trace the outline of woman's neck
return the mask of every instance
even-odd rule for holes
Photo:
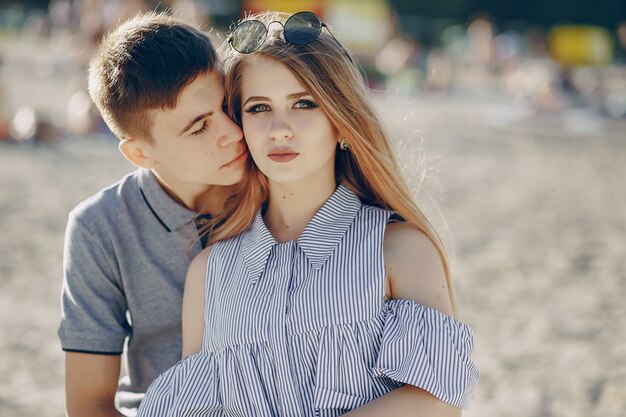
[[[269,231],[278,242],[286,242],[298,239],[310,221],[333,193],[336,187],[334,180],[332,181],[316,181],[294,184],[277,183],[269,182],[269,203],[263,218]]]

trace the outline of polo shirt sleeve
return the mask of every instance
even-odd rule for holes
[[[127,304],[113,253],[108,253],[98,235],[92,233],[73,212],[69,217],[65,236],[64,253],[64,275],[61,299],[62,317],[58,332],[63,350],[89,353],[108,354],[122,354],[125,339],[130,333],[130,326],[126,317]]]

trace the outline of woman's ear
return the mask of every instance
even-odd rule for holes
[[[141,168],[152,169],[156,167],[156,161],[148,156],[147,154],[151,145],[144,141],[128,138],[120,141],[118,148],[125,158],[134,165]]]

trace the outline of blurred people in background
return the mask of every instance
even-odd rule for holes
[[[532,22],[498,22],[487,13],[477,13],[468,21],[420,16],[410,19],[392,11],[394,3],[381,0],[363,1],[357,14],[349,2],[336,0],[320,5],[340,37],[357,51],[371,88],[406,95],[427,94],[446,95],[465,94],[509,98],[526,104],[532,114],[548,111],[557,112],[571,108],[583,108],[602,116],[613,118],[626,118],[626,20],[609,29],[587,25],[541,26]],[[49,138],[87,137],[96,133],[109,133],[92,106],[87,109],[83,98],[86,64],[101,36],[117,23],[139,12],[154,9],[165,10],[196,27],[220,24],[212,34],[223,33],[239,12],[243,15],[245,7],[263,7],[263,2],[250,0],[232,3],[218,0],[50,0],[43,9],[30,8],[21,2],[13,2],[0,7],[0,31],[9,34],[0,41],[8,50],[1,51],[6,62],[0,83],[5,84],[2,113],[0,117],[0,135],[22,141],[41,137],[45,131]],[[13,87],[15,71],[19,74],[32,70],[42,83],[65,85],[65,90],[53,105],[43,96],[34,95],[31,101]],[[43,44],[48,53],[32,53],[28,63],[10,51],[21,48],[8,46],[12,43]],[[7,127],[14,118],[14,130]]]
[[[144,0],[74,0],[72,3],[73,11],[76,21],[76,34],[75,41],[84,42],[83,46],[85,50],[85,59],[87,60],[99,43],[103,35],[119,23],[128,19],[135,15],[139,12],[143,12],[151,9],[150,5]]]
[[[0,85],[0,141],[5,141],[10,139],[8,130],[9,120],[9,114],[5,97],[5,92],[1,83]],[[2,62],[0,58],[0,66],[1,68]]]
[[[626,64],[626,19],[618,25],[616,32],[617,32],[617,38],[618,44],[617,51],[616,55],[618,63],[622,64],[622,65]]]

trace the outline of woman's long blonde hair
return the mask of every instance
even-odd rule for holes
[[[393,211],[427,235],[439,252],[446,273],[448,289],[453,310],[456,314],[456,298],[450,275],[447,257],[442,240],[418,206],[401,173],[398,161],[391,144],[369,102],[366,85],[360,72],[347,51],[329,34],[324,30],[315,41],[306,45],[293,45],[284,42],[280,25],[270,23],[278,21],[284,24],[289,15],[284,13],[266,12],[247,17],[243,20],[256,19],[270,27],[267,40],[259,49],[249,54],[235,52],[226,42],[222,48],[225,70],[225,93],[230,116],[241,125],[241,80],[247,60],[254,56],[262,56],[276,61],[286,66],[312,96],[349,145],[349,151],[336,151],[335,170],[336,181],[350,188],[364,203]],[[214,223],[220,223],[211,237],[211,241],[223,240],[247,230],[260,207],[268,198],[268,181],[255,165],[252,158],[248,158],[247,170],[239,192],[229,200],[226,209]]]

